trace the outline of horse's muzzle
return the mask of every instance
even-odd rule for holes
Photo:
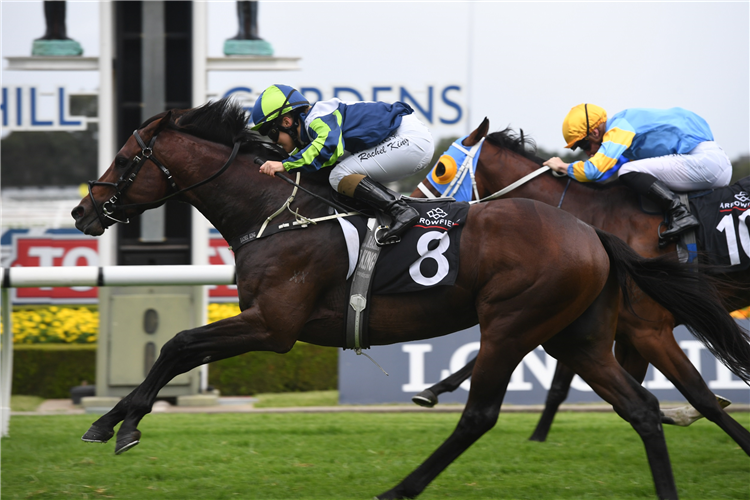
[[[80,231],[87,235],[94,236],[99,236],[104,233],[105,227],[104,228],[93,210],[87,210],[83,205],[79,205],[70,212],[75,221],[75,227]]]

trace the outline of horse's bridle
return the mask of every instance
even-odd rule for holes
[[[124,172],[116,182],[104,182],[97,180],[92,180],[88,181],[88,192],[98,218],[103,227],[106,227],[103,217],[119,223],[129,223],[129,219],[119,219],[114,216],[117,209],[116,204],[117,200],[123,195],[132,184],[146,161],[151,160],[164,173],[168,180],[173,191],[177,191],[177,187],[173,180],[170,172],[157,158],[153,156],[153,149],[158,133],[153,136],[147,147],[136,129],[132,134],[141,148],[140,156],[137,154],[130,160]],[[112,197],[101,205],[100,209],[93,195],[93,186],[107,186],[114,187],[116,192]]]
[[[153,150],[159,131],[154,134],[147,146],[136,129],[132,134],[141,148],[140,156],[136,154],[129,162],[124,172],[116,182],[103,182],[96,180],[88,181],[88,190],[96,215],[103,227],[107,227],[104,218],[121,223],[129,223],[129,219],[121,220],[114,216],[116,210],[122,211],[129,208],[155,207],[160,205],[167,200],[192,189],[211,181],[220,175],[231,165],[239,150],[242,141],[236,141],[228,160],[221,169],[206,179],[183,189],[179,189],[174,181],[170,172],[154,155]],[[116,205],[116,203],[133,183],[137,175],[147,160],[155,164],[166,177],[171,188],[172,193],[158,200],[151,202],[122,205]],[[93,195],[92,190],[94,186],[104,186],[115,187],[116,193],[99,207]]]

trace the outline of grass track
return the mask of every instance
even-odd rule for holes
[[[2,440],[2,499],[89,498],[148,499],[369,499],[393,486],[427,457],[452,430],[459,416],[454,414],[345,414],[153,414],[142,420],[143,443],[121,456],[113,455],[114,441],[104,445],[84,444],[79,438],[93,420],[93,416],[14,416],[11,420],[10,437]],[[464,454],[429,486],[419,499],[463,498],[564,499],[644,499],[656,498],[643,447],[635,432],[614,414],[559,414],[547,443],[533,443],[526,440],[536,422],[537,414],[501,414],[498,425]],[[687,428],[665,428],[681,499],[750,499],[750,459],[722,431],[709,422],[700,421]],[[750,428],[750,413],[733,414],[744,425]]]

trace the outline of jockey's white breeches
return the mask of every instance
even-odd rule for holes
[[[640,172],[650,174],[663,182],[671,189],[684,192],[727,186],[732,178],[732,168],[731,163],[725,152],[716,142],[706,141],[699,144],[687,154],[676,154],[633,161],[625,163],[619,170],[618,175],[623,175],[629,172]]]
[[[340,182],[346,175],[357,174],[365,175],[378,182],[387,183],[406,177],[422,170],[428,166],[434,152],[434,146],[432,137],[426,126],[413,114],[403,116],[399,127],[387,138],[376,146],[354,154],[346,152],[341,158],[340,162],[333,168],[329,177],[330,184],[336,191]]]

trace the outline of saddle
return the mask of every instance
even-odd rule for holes
[[[404,199],[420,213],[419,221],[404,234],[397,245],[378,246],[375,241],[375,234],[379,225],[387,221],[370,217],[351,217],[344,221],[340,219],[345,236],[350,262],[357,262],[349,280],[349,287],[345,341],[346,348],[354,349],[358,352],[369,347],[367,331],[369,311],[368,306],[371,294],[393,294],[420,291],[430,287],[454,285],[458,272],[460,235],[468,217],[469,203],[457,202],[451,198],[428,199]],[[353,226],[358,238],[347,237],[347,224]]]
[[[707,264],[724,267],[724,272],[738,272],[750,268],[750,177],[745,177],[732,185],[712,190],[688,194],[690,210],[697,217],[701,224],[696,230],[697,243],[701,256],[705,255]]]
[[[681,199],[700,223],[699,227],[680,236],[677,246],[678,255],[681,262],[692,262],[700,255],[705,264],[724,267],[724,272],[735,272],[742,271],[750,267],[750,210],[750,177],[746,177],[729,186],[708,190],[680,193]],[[653,215],[665,214],[654,202],[642,196],[640,200],[642,212]]]

